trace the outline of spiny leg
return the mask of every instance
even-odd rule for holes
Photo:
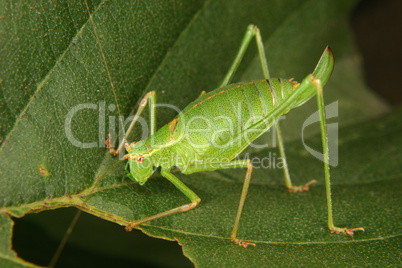
[[[243,58],[246,51],[253,37],[255,36],[259,53],[260,61],[262,57],[265,58],[265,54],[263,45],[259,29],[254,25],[250,24],[247,29],[245,34],[243,38],[239,49],[235,58],[228,71],[222,81],[219,85],[218,88],[225,86],[230,83],[240,63]],[[261,61],[263,71],[265,76],[269,77],[268,64],[263,65],[263,61]]]
[[[249,25],[246,32],[244,36],[236,57],[218,88],[225,86],[230,83],[247,49],[249,44],[255,35],[258,50],[261,67],[263,71],[264,77],[266,79],[270,79],[269,69],[264,47],[259,29],[254,25]],[[309,185],[316,182],[316,180],[312,180],[305,184],[300,186],[293,186],[290,177],[286,158],[285,151],[280,130],[279,123],[276,123],[275,126],[280,155],[283,160],[284,166],[284,174],[286,187],[288,188],[289,192],[300,192],[309,190]]]
[[[147,222],[160,218],[177,213],[182,212],[188,211],[194,208],[200,203],[201,199],[190,189],[167,169],[161,169],[161,175],[167,179],[184,194],[190,199],[191,203],[186,204],[182,206],[177,207],[173,209],[162,212],[152,216],[130,222],[126,227],[126,231],[131,231],[134,227]]]
[[[250,43],[255,35],[258,50],[261,67],[265,78],[270,79],[268,64],[263,43],[262,40],[259,29],[254,25],[249,25],[243,39],[237,54],[234,60],[224,78],[218,87],[219,88],[225,86],[230,83]],[[300,186],[293,186],[291,182],[284,148],[280,130],[279,124],[276,124],[275,126],[277,138],[278,141],[280,154],[283,160],[284,166],[284,170],[285,182],[287,187],[290,192],[307,191],[309,188],[309,184],[316,182],[317,181],[313,180],[304,185]],[[246,177],[243,189],[238,211],[238,217],[237,215],[232,235],[232,239],[236,244],[236,235],[241,213],[245,198],[247,192],[250,179]],[[250,173],[251,176],[251,170]]]
[[[314,90],[316,93],[320,120],[321,136],[323,149],[324,163],[325,180],[327,201],[328,217],[328,226],[332,234],[333,233],[338,233],[347,234],[352,236],[354,232],[359,230],[364,232],[364,228],[361,227],[357,228],[342,228],[334,226],[333,222],[332,211],[332,203],[331,196],[330,179],[329,160],[328,145],[326,123],[325,110],[322,87],[320,79],[315,78],[313,74],[310,74],[304,79],[297,89],[284,103],[277,111],[278,114],[282,113],[285,107],[290,104],[296,102],[301,101],[305,98],[310,98],[308,93]],[[328,54],[328,51],[323,52]],[[328,64],[324,64],[325,66]]]
[[[156,107],[156,91],[151,91],[146,94],[141,101],[139,105],[138,109],[125,134],[117,149],[112,148],[110,139],[111,139],[110,133],[108,139],[105,143],[107,148],[112,155],[117,155],[120,153],[124,145],[127,151],[135,144],[128,144],[126,140],[128,136],[131,132],[135,124],[138,120],[149,100],[149,108],[150,116],[149,114],[150,126],[150,135],[154,134],[156,130],[156,117],[155,113]]]
[[[313,78],[311,82],[315,87],[317,92],[317,101],[319,113],[320,121],[321,135],[323,151],[324,158],[324,162],[325,180],[327,201],[328,217],[328,226],[332,234],[333,233],[338,233],[347,234],[353,237],[354,231],[364,231],[364,227],[354,228],[342,228],[334,226],[333,222],[332,209],[331,191],[330,180],[329,153],[328,146],[327,133],[326,122],[324,101],[323,96],[323,92],[320,80]]]
[[[239,49],[235,58],[228,71],[219,85],[218,88],[224,87],[231,82],[236,71],[240,63],[244,56],[249,44],[255,35],[262,68],[265,76],[269,77],[268,65],[266,64],[265,53],[259,29],[254,25],[250,24],[247,28],[246,32],[243,38]],[[233,161],[226,164],[222,163],[220,168],[230,168],[247,167],[247,171],[237,212],[235,221],[231,235],[232,241],[236,244],[242,246],[246,248],[249,244],[255,246],[255,244],[242,241],[236,238],[237,232],[241,215],[245,200],[248,190],[251,177],[252,165],[248,159],[243,161]],[[197,172],[194,168],[191,172],[189,167],[186,172],[192,173],[193,172]]]
[[[317,182],[316,180],[312,180],[303,185],[299,186],[292,185],[292,183],[290,177],[289,171],[286,158],[285,151],[282,138],[281,133],[279,126],[279,123],[276,123],[275,127],[276,131],[277,140],[279,148],[280,155],[283,160],[283,168],[285,180],[285,184],[289,192],[299,192],[308,191],[309,189],[309,185]]]
[[[245,201],[247,194],[251,178],[252,169],[252,165],[249,159],[244,160],[238,160],[230,162],[214,163],[197,163],[196,167],[190,166],[182,173],[186,174],[190,174],[195,172],[206,171],[211,171],[219,169],[240,168],[247,168],[247,170],[243,186],[235,221],[231,235],[231,238],[234,243],[245,248],[250,245],[255,246],[257,245],[255,243],[247,242],[241,240],[237,238],[237,233],[242,212]]]
[[[241,240],[240,240],[236,237],[237,235],[238,228],[242,211],[247,194],[251,178],[252,169],[252,165],[249,159],[248,158],[246,163],[247,167],[247,170],[245,179],[243,185],[241,196],[239,203],[239,205],[236,216],[235,221],[231,235],[231,238],[234,243],[245,248],[249,245],[257,246],[256,245],[255,243],[245,242]]]
[[[278,121],[275,125],[276,134],[279,150],[280,155],[283,161],[283,167],[285,182],[286,187],[287,187],[289,192],[301,192],[309,190],[309,185],[316,182],[316,180],[312,180],[305,184],[300,186],[294,186],[291,181],[288,166],[286,157],[285,150],[283,143],[279,122]],[[256,39],[259,52],[259,57],[264,76],[265,79],[270,79],[270,77],[267,59],[265,55],[263,44],[261,37],[257,28],[256,35]]]

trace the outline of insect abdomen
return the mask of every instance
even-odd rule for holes
[[[257,123],[270,116],[276,107],[282,103],[293,91],[293,84],[286,80],[280,79],[261,80],[260,81],[230,85],[221,89],[217,89],[201,97],[184,109],[182,113],[182,117],[186,122],[186,136],[188,141],[195,147],[204,146],[206,151],[210,145],[217,147],[222,146],[240,135]],[[261,130],[261,133],[254,133],[255,138],[265,132]]]

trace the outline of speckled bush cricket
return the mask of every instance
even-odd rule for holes
[[[325,49],[313,73],[308,75],[300,84],[290,79],[270,78],[262,41],[258,28],[249,24],[236,57],[218,88],[208,93],[204,92],[169,123],[157,131],[155,114],[156,92],[152,91],[146,94],[142,100],[126,134],[116,150],[112,148],[110,138],[105,143],[112,154],[117,155],[125,148],[128,153],[124,158],[129,160],[126,167],[129,178],[143,186],[154,171],[154,167],[161,167],[161,175],[168,180],[190,199],[190,203],[141,219],[132,221],[125,227],[129,232],[134,227],[153,220],[179,212],[185,212],[197,206],[201,200],[196,194],[171,173],[172,166],[178,167],[183,174],[190,174],[195,172],[234,168],[247,168],[246,175],[231,236],[232,241],[236,244],[245,247],[256,244],[243,241],[237,238],[237,232],[252,173],[252,166],[249,159],[241,160],[234,160],[248,145],[275,124],[280,154],[284,160],[284,170],[285,184],[290,192],[308,191],[311,181],[301,186],[292,185],[287,167],[285,153],[279,127],[276,123],[280,116],[301,105],[316,95],[319,113],[324,161],[325,180],[328,212],[328,226],[331,232],[351,235],[358,230],[364,231],[364,228],[341,228],[333,225],[330,183],[329,157],[324,102],[322,89],[331,76],[334,65],[333,53],[329,47]],[[230,83],[253,37],[256,39],[260,60],[265,80],[234,84]],[[127,144],[126,139],[148,102],[150,113],[150,136],[145,140],[135,143]]]

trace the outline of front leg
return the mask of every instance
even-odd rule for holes
[[[131,221],[125,228],[127,231],[131,231],[134,227],[147,222],[160,218],[177,213],[191,210],[199,204],[201,200],[197,195],[182,182],[167,169],[161,169],[161,175],[168,180],[177,188],[190,199],[191,203],[186,204],[175,208],[170,210],[165,211],[155,215],[151,216],[138,220]]]
[[[149,121],[150,127],[150,135],[154,134],[156,130],[156,117],[155,113],[156,109],[156,91],[149,91],[143,98],[140,103],[137,111],[126,132],[117,149],[114,149],[111,142],[111,136],[109,133],[109,137],[105,143],[107,148],[111,154],[116,156],[120,153],[124,145],[127,151],[128,151],[133,147],[135,143],[128,144],[126,140],[128,136],[131,132],[134,127],[135,123],[137,122],[145,107],[149,101],[150,123]]]

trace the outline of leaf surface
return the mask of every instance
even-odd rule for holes
[[[330,44],[336,59],[334,74],[325,89],[325,103],[339,102],[339,126],[344,126],[339,135],[339,167],[332,169],[335,224],[366,228],[366,232],[357,234],[354,240],[344,236],[329,234],[326,228],[326,213],[322,163],[306,153],[300,141],[302,123],[317,108],[314,100],[290,113],[282,124],[286,138],[291,176],[297,185],[314,178],[320,181],[307,193],[292,195],[284,190],[281,169],[255,169],[238,236],[258,244],[258,248],[244,249],[232,245],[229,238],[245,173],[241,170],[206,172],[186,176],[174,173],[203,199],[200,206],[189,212],[164,218],[142,226],[143,231],[153,236],[178,240],[186,256],[199,266],[214,265],[268,265],[348,264],[363,265],[396,263],[400,242],[398,225],[400,196],[400,123],[396,112],[376,121],[369,120],[389,109],[364,87],[347,23],[347,17],[355,1],[272,1],[191,1],[172,3],[162,1],[130,2],[91,2],[87,4],[94,20],[89,19],[86,4],[49,7],[36,3],[13,7],[3,1],[5,21],[2,31],[8,33],[7,41],[2,39],[2,61],[1,104],[3,140],[0,150],[0,192],[1,212],[20,217],[27,213],[67,206],[75,206],[102,218],[122,224],[189,202],[180,192],[157,174],[143,188],[126,179],[123,162],[111,167],[117,161],[102,148],[113,115],[117,124],[119,115],[129,117],[146,91],[157,90],[157,103],[166,103],[182,109],[204,90],[212,90],[220,82],[233,59],[248,23],[255,23],[261,30],[272,76],[299,80],[312,71],[326,45]],[[236,75],[234,82],[262,78],[255,47],[253,43]],[[2,261],[12,258],[16,265],[21,261],[10,250],[11,222],[4,214],[0,223],[4,231]],[[158,128],[168,123],[177,113],[172,109],[162,108],[157,111]],[[320,149],[319,127],[306,129],[307,145]],[[251,150],[254,157],[275,159],[276,150]],[[141,138],[143,128],[136,128],[132,140]],[[60,19],[53,21],[45,20],[44,17]],[[88,148],[76,147],[85,142]],[[19,92],[27,88],[22,99]]]

